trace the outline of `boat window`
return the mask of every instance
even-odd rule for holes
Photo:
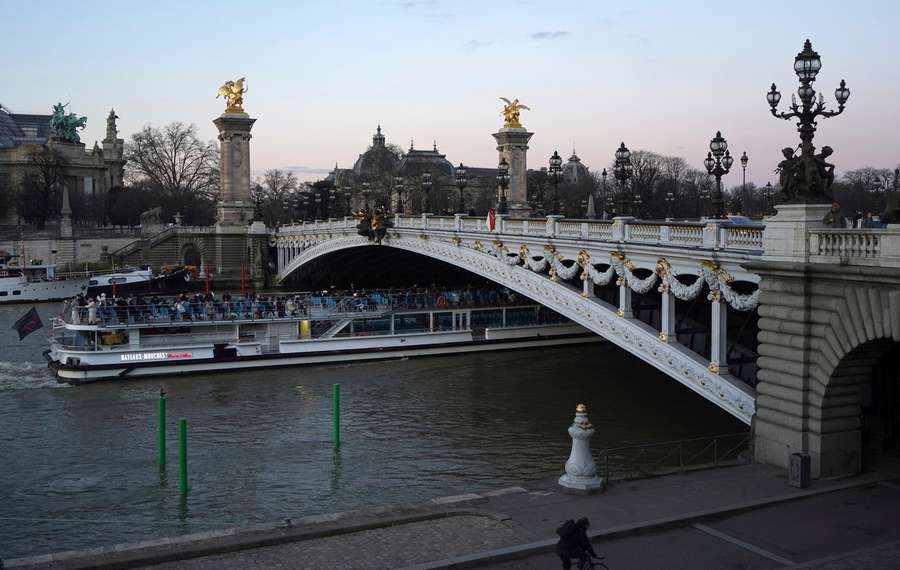
[[[14,296],[19,295],[21,295],[21,290],[14,290],[13,293]]]
[[[430,332],[430,319],[428,313],[415,313],[413,314],[399,314],[395,316],[394,327],[396,333],[407,333]]]
[[[91,286],[95,286],[99,284],[98,280],[94,279],[91,279],[89,282],[90,287]]]
[[[106,346],[115,346],[125,344],[129,342],[128,333],[124,330],[116,330],[114,331],[101,333],[100,338],[100,344]]]
[[[0,291],[0,296],[7,296],[8,294],[8,292],[6,291]]]
[[[471,326],[474,328],[480,328],[503,327],[503,319],[502,310],[496,309],[497,310],[471,311]]]
[[[116,284],[126,283],[127,282],[127,278],[123,277],[114,277],[109,279],[109,283],[111,284],[115,283]]]
[[[184,326],[174,326],[172,327],[157,327],[147,328],[142,330],[142,336],[162,335],[181,334],[187,334],[191,332],[190,327]]]
[[[361,319],[354,321],[354,330],[356,336],[362,336],[388,334],[390,333],[390,318],[371,318],[369,319]]]
[[[531,326],[537,324],[538,320],[536,307],[526,307],[524,308],[515,308],[507,309],[506,316],[506,322],[507,326]]]
[[[434,331],[448,331],[453,329],[453,315],[449,312],[444,313],[434,313]]]

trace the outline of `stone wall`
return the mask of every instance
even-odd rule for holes
[[[760,287],[757,407],[753,422],[756,461],[787,467],[791,453],[805,451],[811,455],[813,477],[826,477],[859,472],[863,466],[860,421],[863,390],[871,380],[874,363],[889,350],[896,350],[900,341],[900,269],[783,262],[766,262],[746,266],[761,275]]]
[[[56,237],[40,236],[24,239],[24,255],[29,259],[40,259],[47,263],[89,262],[94,263],[103,261],[104,246],[110,253],[134,241],[134,237],[125,236],[97,237],[76,237],[72,239],[64,239]],[[12,253],[22,253],[23,242],[18,240],[0,239],[0,249]]]

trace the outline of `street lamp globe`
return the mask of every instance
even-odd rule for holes
[[[746,169],[749,159],[746,153],[746,151],[744,151],[740,159],[741,164],[742,168]]]
[[[456,185],[462,188],[466,187],[468,182],[467,175],[467,170],[461,162],[456,169],[455,176]]]
[[[562,159],[556,150],[555,150],[549,161],[550,165],[550,169],[551,173],[557,172],[561,169]]]
[[[850,90],[846,86],[845,80],[842,79],[839,87],[835,91],[835,98],[840,106],[843,106],[849,98],[850,94]]]
[[[712,153],[709,151],[707,158],[703,161],[705,167],[707,171],[711,174],[715,166],[715,161],[712,157]]]
[[[726,171],[729,171],[734,161],[733,157],[730,155],[730,151],[726,150],[725,155],[722,160],[723,165]]]
[[[722,136],[720,131],[717,131],[716,135],[710,142],[709,148],[713,155],[717,157],[722,156],[726,152],[727,148],[727,143]]]
[[[615,158],[619,161],[624,162],[630,160],[631,153],[628,148],[624,145],[623,141],[615,153]]]
[[[821,60],[819,54],[813,50],[809,38],[805,42],[803,50],[796,56],[794,64],[794,70],[801,81],[814,81],[817,74],[821,68]]]

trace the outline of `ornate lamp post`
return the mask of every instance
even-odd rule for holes
[[[615,177],[619,182],[620,187],[619,194],[619,215],[629,215],[628,201],[626,196],[627,184],[628,179],[632,176],[633,170],[633,166],[630,160],[631,152],[622,142],[615,153],[615,163],[613,169],[613,173]]]
[[[766,211],[766,215],[771,215],[773,210],[774,189],[770,180],[766,185],[764,189],[764,195]]]
[[[467,186],[468,182],[466,169],[462,163],[460,163],[455,172],[455,182],[459,189],[460,193],[459,197],[458,212],[465,214],[466,210],[464,194],[464,190]]]
[[[602,219],[607,219],[608,210],[611,209],[612,201],[607,192],[607,178],[608,174],[606,168],[604,168],[601,173],[602,180],[601,189],[600,206],[603,211],[602,214]]]
[[[508,214],[508,208],[506,192],[510,182],[509,165],[505,158],[501,158],[498,167],[497,180],[500,191],[499,206],[499,214]]]
[[[314,219],[322,219],[322,197],[321,193],[317,193],[314,200],[315,204],[315,212]]]
[[[673,211],[673,207],[676,200],[675,185],[666,192],[665,198],[664,198],[667,205],[667,209],[666,220],[669,221],[674,218]],[[677,185],[677,182],[674,183]]]
[[[394,186],[397,193],[397,200],[396,213],[403,214],[404,212],[403,196],[404,188],[404,179],[400,176],[396,176],[394,179]]]
[[[343,186],[343,195],[346,202],[346,215],[351,217],[352,213],[352,187],[348,186]]]
[[[778,112],[777,107],[782,95],[773,83],[766,97],[774,117],[786,120],[798,119],[797,126],[801,141],[801,154],[799,158],[792,156],[791,149],[784,149],[785,159],[780,165],[782,173],[781,190],[789,200],[798,202],[815,201],[823,201],[830,189],[833,174],[825,160],[831,153],[830,147],[823,147],[822,155],[815,155],[815,148],[812,143],[819,117],[828,118],[841,114],[850,95],[849,91],[843,78],[834,93],[838,106],[837,112],[826,110],[822,93],[817,97],[812,85],[821,67],[821,60],[818,53],[812,49],[811,42],[807,39],[801,52],[795,57],[794,70],[800,82],[797,94],[801,101],[800,105],[793,94],[790,112]]]
[[[716,180],[716,185],[712,197],[712,217],[715,219],[723,219],[725,216],[721,184],[721,177],[729,172],[734,160],[727,149],[727,141],[721,136],[721,132],[717,131],[716,135],[710,142],[710,151],[707,157],[704,161],[704,165],[710,175],[714,176]]]
[[[423,192],[423,211],[428,212],[428,208],[430,200],[430,193],[433,187],[432,176],[430,172],[423,172],[421,176],[421,184]]]
[[[747,155],[746,151],[744,151],[740,159],[741,164],[742,168],[742,178],[741,201],[742,207],[745,211],[747,209],[746,190],[746,170],[749,159]]]
[[[560,203],[558,191],[559,182],[562,174],[562,159],[556,150],[549,160],[549,169],[548,171],[550,179],[554,186],[554,195],[552,205],[552,214],[557,215],[560,213]]]
[[[332,188],[329,190],[328,203],[326,206],[327,212],[326,210],[327,215],[326,218],[330,218],[335,212],[335,207],[337,195],[337,188]]]
[[[362,192],[364,199],[364,210],[367,215],[370,209],[368,200],[371,193],[371,185],[367,182],[363,182],[361,186],[362,188]]]

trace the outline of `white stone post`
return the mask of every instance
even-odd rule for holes
[[[675,309],[675,298],[666,285],[665,291],[661,293],[661,328],[659,338],[662,342],[670,342],[677,339],[675,331],[676,320]]]
[[[583,404],[579,404],[576,408],[576,413],[572,425],[567,429],[572,441],[572,446],[570,455],[565,465],[565,473],[559,478],[558,482],[564,489],[576,492],[587,493],[603,490],[603,480],[597,476],[595,463],[593,459],[590,447],[590,438],[594,435],[594,430],[587,416],[587,407]]]
[[[619,308],[616,314],[620,317],[627,318],[633,318],[632,303],[631,304],[632,292],[624,276],[619,279],[621,282],[619,286]]]
[[[627,237],[627,233],[626,226],[635,218],[627,216],[618,216],[613,219],[612,228],[612,240],[617,241],[625,241]]]
[[[455,213],[454,216],[454,230],[458,232],[459,231],[461,231],[461,221],[463,214],[459,213]]]
[[[582,297],[587,298],[595,298],[593,282],[590,276],[589,276],[586,268],[583,268],[582,271],[581,278],[583,282],[583,288]]]
[[[711,307],[711,347],[710,362],[708,369],[714,373],[726,373],[728,369],[726,358],[727,350],[727,306],[719,291],[714,291],[710,294],[713,296]]]
[[[558,230],[558,224],[559,220],[563,219],[563,215],[548,215],[546,219],[546,235],[549,237],[556,237]]]

